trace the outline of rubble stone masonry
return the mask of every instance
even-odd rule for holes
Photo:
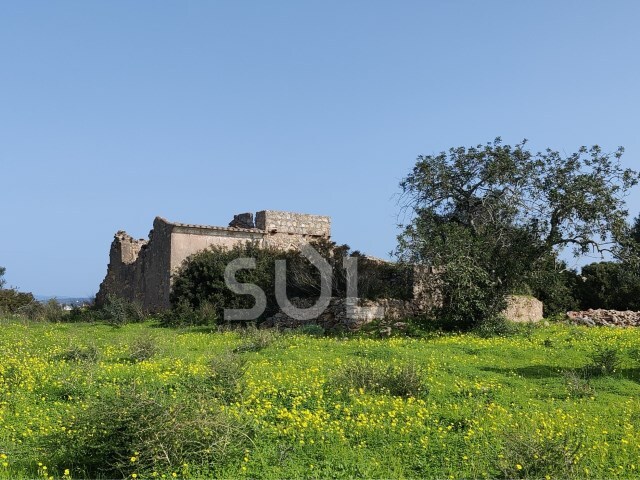
[[[206,226],[171,222],[156,216],[148,240],[136,240],[123,231],[117,232],[111,245],[107,274],[95,298],[98,305],[103,304],[109,294],[138,302],[148,311],[158,311],[168,308],[171,285],[171,277],[188,257],[211,246],[231,247],[248,241],[257,242],[260,246],[287,249],[299,247],[302,243],[323,238],[330,239],[331,227],[330,217],[324,216],[267,210],[257,212],[254,225],[252,213],[237,214],[228,227]]]

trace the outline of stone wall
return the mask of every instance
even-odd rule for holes
[[[148,240],[136,240],[123,231],[116,232],[111,246],[107,273],[96,296],[96,304],[103,304],[109,294],[140,303],[147,311],[158,311],[170,307],[171,275],[176,272],[188,257],[212,246],[231,248],[239,243],[255,242],[259,245],[285,249],[300,247],[300,243],[330,237],[330,217],[265,210],[256,213],[255,225],[251,213],[236,214],[228,227],[197,225],[170,222],[160,217],[155,218]]]
[[[231,248],[236,245],[248,242],[256,242],[261,245],[264,243],[265,233],[254,229],[232,228],[221,228],[180,224],[173,224],[171,236],[171,249],[170,268],[172,272],[178,269],[187,258],[193,254],[213,246]]]
[[[281,249],[293,249],[298,248],[303,243],[316,239],[330,237],[330,217],[295,213],[265,210],[256,213],[256,218],[255,223],[256,227],[265,233],[264,246]]]
[[[345,298],[332,297],[326,310],[320,312],[314,320],[302,321],[290,317],[281,311],[268,318],[261,324],[261,328],[295,328],[303,325],[312,324],[319,325],[328,330],[341,330],[354,331],[359,329],[364,325],[380,319],[397,320],[405,319],[418,313],[413,302],[394,299],[364,300],[360,299],[357,305],[348,305]],[[291,298],[291,303],[298,308],[311,308],[316,300],[306,298]]]
[[[136,284],[136,264],[140,251],[148,243],[144,239],[136,240],[123,231],[119,231],[115,235],[111,245],[109,259],[108,271],[106,276],[100,286],[100,290],[96,296],[96,303],[101,304],[105,301],[108,293],[118,293],[118,295],[131,301],[134,299],[134,295]]]
[[[109,294],[140,303],[148,310],[153,311],[165,308],[168,303],[170,288],[170,275],[169,271],[170,263],[171,224],[159,217],[154,220],[153,228],[149,235],[149,240],[135,240],[125,232],[118,232],[115,236],[111,246],[109,263],[106,276],[100,286],[99,292],[96,296],[96,304],[100,305],[104,303]]]
[[[571,323],[578,325],[591,326],[624,327],[640,327],[640,312],[634,311],[622,311],[599,309],[591,309],[584,311],[571,311],[566,313]]]
[[[122,230],[116,233],[111,246],[106,277],[101,284],[95,301],[98,305],[103,304],[109,294],[138,302],[148,311],[159,311],[170,307],[171,277],[189,256],[213,246],[230,248],[240,243],[255,242],[260,246],[286,249],[299,247],[302,243],[322,238],[329,239],[331,224],[329,217],[323,216],[265,210],[256,213],[254,222],[252,213],[236,214],[228,227],[208,226],[170,222],[160,217],[155,218],[148,240],[136,240]],[[361,304],[354,316],[356,324],[366,323],[380,317],[401,318],[426,311],[441,301],[438,295],[437,274],[430,267],[414,266],[412,277],[412,297],[406,301],[395,299],[384,299]],[[542,318],[542,303],[532,297],[511,297],[505,315],[514,321],[535,321]],[[333,317],[325,317],[325,323],[345,322],[344,304],[334,298],[331,309]],[[349,324],[347,328],[355,328]]]
[[[255,224],[257,228],[270,234],[279,233],[328,238],[330,236],[331,224],[330,217],[324,216],[267,210],[256,212],[256,217]]]

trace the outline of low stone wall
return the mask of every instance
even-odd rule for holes
[[[360,300],[357,306],[349,306],[344,298],[333,297],[325,310],[319,313],[316,319],[307,321],[301,321],[290,317],[283,312],[278,312],[261,324],[262,327],[293,328],[308,324],[317,324],[328,330],[357,330],[364,325],[380,319],[389,319],[400,320],[417,314],[413,302],[393,299],[367,300]],[[315,304],[315,299],[297,298],[292,298],[291,303],[298,308],[310,308]]]
[[[594,326],[627,327],[640,327],[640,312],[634,311],[622,311],[598,309],[591,309],[584,311],[573,311],[567,312],[570,322],[577,325]]]
[[[359,300],[357,306],[349,306],[344,298],[333,297],[325,311],[319,312],[316,319],[301,321],[290,317],[281,311],[270,317],[260,325],[265,328],[273,327],[278,328],[294,328],[308,324],[317,324],[328,330],[336,329],[354,331],[369,323],[379,320],[386,320],[388,324],[423,314],[425,310],[413,300],[406,301],[395,299]],[[543,306],[542,302],[533,297],[512,295],[508,297],[508,306],[504,313],[507,318],[516,322],[537,322],[543,318]],[[316,300],[306,298],[292,298],[291,303],[298,308],[311,308]]]

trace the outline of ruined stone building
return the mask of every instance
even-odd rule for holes
[[[286,249],[299,247],[302,243],[320,239],[330,239],[331,222],[329,217],[324,216],[265,210],[255,214],[247,213],[236,215],[227,227],[195,225],[170,222],[160,217],[155,218],[148,240],[136,240],[123,231],[117,232],[111,245],[107,274],[95,298],[98,305],[103,304],[109,294],[140,303],[146,311],[159,311],[170,307],[170,296],[172,276],[189,256],[213,246],[231,247],[249,241],[256,242],[259,246]],[[403,318],[421,313],[439,302],[439,297],[429,286],[434,272],[430,267],[414,265],[411,288],[412,298],[408,300],[390,299],[386,298],[363,302],[347,320],[344,299],[334,298],[326,315],[319,319],[326,326],[331,326],[338,321],[346,324],[348,328],[373,319],[387,317]],[[530,320],[542,318],[542,304],[537,300],[513,296],[509,301],[510,309],[505,312],[510,318]],[[270,320],[274,326],[292,326],[286,316],[279,314]]]
[[[330,217],[324,216],[265,210],[256,213],[255,219],[252,213],[237,214],[227,227],[195,225],[170,222],[160,217],[155,218],[148,240],[136,240],[123,231],[117,232],[111,245],[107,274],[101,285],[95,301],[99,305],[104,302],[108,294],[139,302],[146,310],[156,311],[168,308],[172,275],[188,257],[211,246],[229,247],[249,241],[257,242],[260,246],[286,249],[297,247],[303,242],[330,237],[331,230]]]

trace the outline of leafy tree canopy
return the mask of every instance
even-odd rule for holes
[[[526,149],[526,140],[514,146],[504,145],[498,137],[493,142],[468,148],[460,147],[436,155],[420,156],[411,172],[401,182],[403,208],[409,210],[411,215],[400,236],[397,254],[401,259],[442,267],[441,289],[444,303],[440,313],[459,325],[470,325],[501,311],[506,294],[516,290],[532,271],[544,264],[561,249],[568,247],[577,255],[593,252],[619,254],[621,247],[620,239],[628,237],[630,229],[626,223],[627,213],[624,200],[627,193],[640,179],[639,173],[621,166],[622,148],[607,154],[598,146],[580,148],[576,153],[565,155],[550,149],[535,153]]]

